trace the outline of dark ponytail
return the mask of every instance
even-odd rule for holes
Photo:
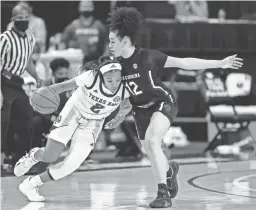
[[[79,71],[79,74],[81,74],[87,71],[92,70],[95,72],[98,66],[99,65],[98,60],[94,60],[89,62],[88,62],[84,64],[84,65],[80,67],[78,71]]]

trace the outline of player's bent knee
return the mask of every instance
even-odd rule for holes
[[[169,129],[170,125],[171,127],[171,122],[169,118],[167,116],[160,112],[155,112],[151,118],[151,120],[150,124],[155,133],[162,133]]]
[[[75,171],[80,167],[81,163],[80,164],[76,163],[71,164],[73,165],[65,165],[63,164],[59,167],[61,168],[54,168],[56,169],[50,168],[49,167],[49,172],[54,180],[58,180],[63,178],[71,174]]]
[[[75,158],[75,155],[74,158],[66,157],[64,161],[55,165],[50,167],[49,170],[49,174],[50,172],[51,176],[54,180],[58,180],[63,178],[71,174],[78,169],[85,159],[86,157],[81,158],[81,155],[79,159]]]

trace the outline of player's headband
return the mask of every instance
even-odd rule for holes
[[[116,70],[120,70],[121,72],[122,68],[122,67],[120,63],[110,63],[108,64],[107,64],[101,67],[100,70],[101,73],[104,74],[109,71]]]

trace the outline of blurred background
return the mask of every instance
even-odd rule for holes
[[[179,110],[177,119],[163,140],[163,146],[168,157],[198,157],[205,156],[205,152],[210,151],[220,155],[238,155],[231,147],[238,144],[240,149],[244,149],[242,158],[249,158],[254,147],[250,146],[254,141],[256,134],[256,67],[256,1],[172,1],[115,1],[22,1],[1,1],[1,33],[12,26],[10,22],[12,8],[17,4],[21,4],[30,12],[30,23],[29,28],[36,38],[36,46],[34,51],[33,58],[39,76],[49,85],[67,80],[79,74],[78,70],[81,65],[108,53],[108,30],[106,22],[109,13],[119,6],[135,6],[144,16],[145,20],[137,45],[141,47],[157,49],[169,55],[177,57],[195,57],[207,59],[221,59],[234,53],[245,60],[239,76],[236,72],[219,70],[214,75],[211,71],[203,72],[187,72],[181,69],[162,69],[163,80],[167,86],[171,85],[175,87]],[[126,122],[114,130],[106,130],[102,132],[92,153],[82,167],[89,167],[94,164],[137,162],[146,159],[137,137],[132,116],[127,116]],[[29,144],[31,148],[45,145],[49,129],[70,96],[73,92],[68,92],[61,95],[61,103],[59,109],[51,115],[45,115],[35,112],[33,122],[34,127],[30,138],[22,140],[21,144]],[[20,153],[19,148],[15,147],[15,136],[10,140],[7,147],[12,148],[9,154],[2,154],[2,174],[12,173],[13,165],[17,159],[16,153]],[[36,88],[36,82],[26,73],[23,77],[25,81],[24,88],[29,97]],[[231,105],[224,102],[223,94],[233,101]],[[240,94],[229,95],[234,90]],[[225,129],[218,127],[220,123]],[[209,98],[218,100],[213,102]],[[228,145],[228,147],[219,147],[223,145]]]

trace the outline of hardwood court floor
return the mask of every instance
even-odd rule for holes
[[[1,202],[2,210],[88,210],[99,210],[103,209],[116,210],[142,210],[149,209],[148,204],[155,196],[155,191],[156,187],[150,168],[133,168],[129,169],[107,170],[98,171],[78,172],[67,178],[53,183],[48,183],[41,189],[41,193],[45,196],[47,201],[44,203],[29,203],[25,197],[18,191],[17,186],[24,178],[8,177],[1,178]],[[180,189],[178,195],[173,201],[173,205],[171,209],[186,210],[256,210],[256,160],[251,161],[233,162],[211,162],[180,165],[179,179]]]

